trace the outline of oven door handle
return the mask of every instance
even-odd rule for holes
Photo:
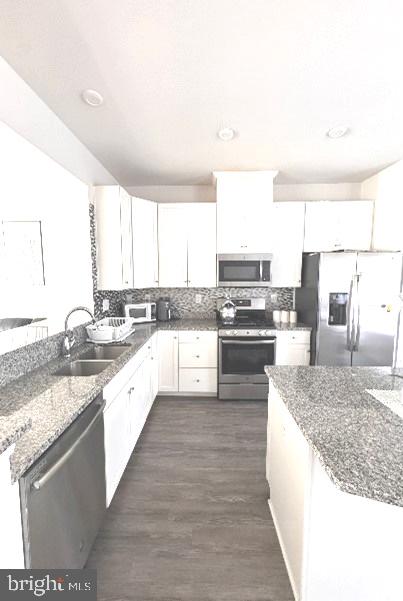
[[[228,339],[221,339],[222,344],[227,344],[244,345],[248,345],[252,344],[256,345],[274,345],[276,341],[275,340],[259,340],[247,341]]]

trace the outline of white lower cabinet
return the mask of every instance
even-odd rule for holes
[[[158,349],[158,335],[157,333],[152,337],[150,346],[151,346],[151,392],[151,396],[154,400],[157,395],[159,390],[159,372]]]
[[[158,358],[159,380],[159,392],[166,393],[173,393],[178,392],[178,331],[160,330],[158,333]]]
[[[310,340],[311,332],[307,330],[280,330],[276,332],[276,357],[275,364],[278,365],[301,366],[310,364]]]
[[[128,420],[129,410],[128,397],[130,393],[128,390],[123,390],[104,411],[105,445],[105,463],[106,485],[106,505],[109,506],[123,473],[130,455],[128,442],[129,434],[129,427]]]
[[[2,544],[0,544],[0,570],[23,569],[25,564],[24,563],[23,535],[22,530],[19,486],[18,482],[12,483],[10,469],[10,457],[14,451],[14,445],[12,445],[0,454],[0,487],[1,493],[0,510],[0,528]]]
[[[186,393],[186,392],[213,395],[217,395],[217,369],[209,368],[181,368],[179,371],[179,392]]]
[[[104,389],[104,396],[106,403],[104,412],[105,444],[106,503],[109,506],[131,455],[143,428],[146,420],[155,398],[158,387],[158,369],[155,365],[156,361],[156,333],[136,354]]]
[[[268,410],[268,446],[266,471],[270,489],[270,506],[294,593],[301,590],[304,535],[304,517],[306,493],[311,456],[309,447],[294,421],[275,391],[270,387]]]
[[[217,395],[217,350],[218,344],[216,331],[181,331],[179,334],[179,392],[206,395]]]
[[[400,601],[402,597],[403,581],[401,566],[401,542],[403,538],[403,507],[380,502],[344,492],[332,481],[294,420],[286,405],[278,394],[274,384],[270,380],[268,408],[268,430],[266,472],[270,490],[269,505],[296,601]]]

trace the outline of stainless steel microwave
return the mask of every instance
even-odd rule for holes
[[[217,254],[217,263],[218,286],[227,287],[257,287],[270,286],[271,282],[271,274],[272,254]]]

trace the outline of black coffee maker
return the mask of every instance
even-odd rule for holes
[[[171,319],[171,301],[169,297],[160,297],[157,302],[157,320],[160,321],[170,321]]]

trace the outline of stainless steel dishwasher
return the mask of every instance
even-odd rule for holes
[[[26,568],[82,568],[85,564],[106,510],[105,464],[103,411],[104,403],[99,396],[72,424],[46,452],[33,465],[20,480],[20,486],[24,540],[25,562]]]

